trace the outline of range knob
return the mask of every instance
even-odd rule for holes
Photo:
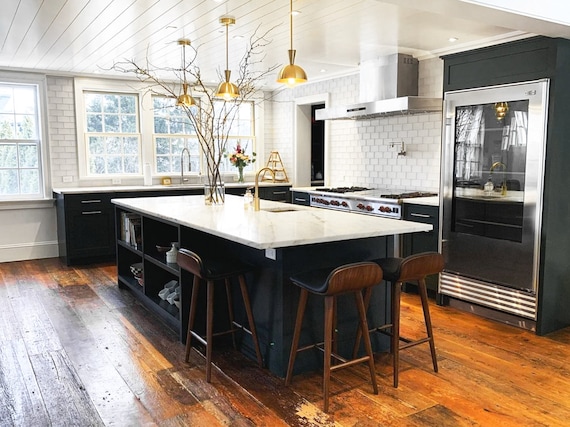
[[[348,207],[348,203],[346,201],[342,201],[341,205],[344,207]]]

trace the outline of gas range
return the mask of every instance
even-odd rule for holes
[[[419,197],[426,197],[437,196],[437,193],[417,191],[391,191],[383,189],[371,189],[363,187],[348,187],[326,188],[317,187],[308,191],[310,195],[310,206],[379,216],[397,219],[402,219],[402,207],[403,199]]]

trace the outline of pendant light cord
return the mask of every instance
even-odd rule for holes
[[[290,49],[293,50],[293,8],[292,6],[293,0],[290,0]]]

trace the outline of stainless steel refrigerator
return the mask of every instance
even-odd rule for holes
[[[444,108],[441,176],[440,233],[441,250],[446,260],[446,267],[440,278],[438,291],[443,298],[487,315],[534,330],[537,313],[537,297],[544,166],[545,161],[549,79],[528,82],[448,92],[444,94]]]

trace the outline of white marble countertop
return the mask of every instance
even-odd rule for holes
[[[59,194],[72,194],[93,193],[116,192],[145,191],[175,190],[194,189],[200,189],[204,188],[204,184],[186,184],[182,185],[178,184],[174,184],[170,185],[152,185],[148,186],[140,185],[126,185],[106,186],[72,187],[53,188],[52,191]],[[245,182],[241,183],[235,182],[223,184],[228,188],[240,188],[253,187],[255,182]],[[289,186],[292,184],[285,182],[276,182],[276,183],[265,181],[258,183],[260,187]]]
[[[249,209],[244,209],[243,197],[227,195],[224,205],[205,206],[204,196],[174,196],[138,198],[112,199],[113,203],[121,207],[166,220],[259,249],[277,248],[371,237],[397,235],[406,233],[428,231],[432,230],[432,226],[428,224],[322,209],[265,200],[261,200],[261,210],[256,212]],[[283,210],[278,212],[270,210]]]

